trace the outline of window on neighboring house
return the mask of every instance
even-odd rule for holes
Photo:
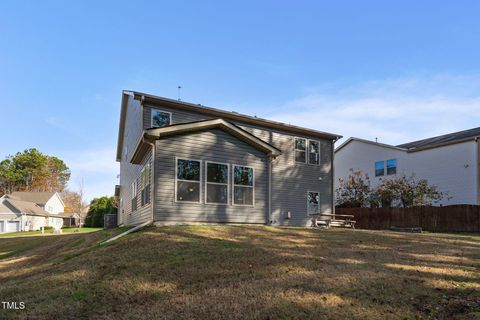
[[[294,145],[295,160],[296,162],[305,163],[306,163],[306,156],[307,158],[306,151],[306,141],[308,140],[301,138],[295,138],[295,147]]]
[[[320,161],[320,145],[319,141],[311,140],[309,140],[308,157],[310,165],[311,164],[313,164],[318,165]]]
[[[313,191],[308,191],[307,194],[307,214],[310,215],[319,214],[320,210],[320,196],[319,192]]]
[[[228,164],[220,163],[206,162],[206,203],[219,204],[228,204],[229,165]]]
[[[396,174],[397,170],[397,160],[395,159],[389,159],[391,160],[387,160],[387,175],[389,175]]]
[[[162,127],[167,126],[171,124],[171,120],[172,114],[169,112],[153,109],[151,111],[151,127]]]
[[[132,184],[131,188],[132,192],[131,209],[132,212],[137,210],[137,186],[137,180],[135,180]]]
[[[254,205],[254,168],[250,167],[234,165],[233,184],[233,205]]]
[[[141,176],[141,189],[142,187],[141,194],[141,206],[143,206],[149,203],[150,203],[150,190],[151,170],[151,163],[147,162],[144,166],[141,171],[140,178]]]
[[[376,177],[380,176],[384,176],[385,174],[385,161],[379,161],[375,162],[375,175]]]
[[[201,161],[193,160],[181,159],[177,159],[176,168],[176,177],[175,181],[176,185],[176,201],[185,202],[191,202],[200,203],[201,173]]]

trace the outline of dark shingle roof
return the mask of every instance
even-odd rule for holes
[[[471,129],[457,132],[443,135],[426,139],[411,142],[399,145],[396,147],[408,149],[421,148],[433,146],[443,144],[452,143],[464,140],[475,137],[480,136],[480,127]]]

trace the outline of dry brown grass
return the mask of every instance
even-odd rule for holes
[[[378,231],[324,230],[243,226],[191,226],[152,228],[126,237],[108,246],[99,246],[97,241],[108,236],[106,232],[42,238],[0,239],[0,281],[0,298],[4,301],[25,301],[27,310],[3,312],[0,317],[45,319],[62,318],[135,319],[403,319],[427,318],[438,319],[474,319],[480,316],[480,236],[429,234],[408,234]]]

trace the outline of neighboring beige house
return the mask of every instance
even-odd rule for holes
[[[357,138],[351,138],[335,149],[335,182],[338,186],[338,179],[347,177],[350,173],[350,169],[359,170],[369,175],[372,186],[377,186],[381,179],[385,179],[403,174],[408,175],[415,174],[416,178],[426,179],[432,184],[437,186],[441,191],[449,193],[447,197],[438,203],[443,205],[464,204],[480,205],[480,139],[480,127],[471,129],[403,144],[395,146]]]
[[[41,227],[50,226],[56,229],[60,229],[63,225],[63,218],[62,214],[64,210],[64,204],[57,192],[14,192],[14,193],[0,197],[0,232],[14,232],[36,230],[40,230]]]

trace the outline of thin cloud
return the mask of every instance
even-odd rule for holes
[[[340,134],[347,138],[351,136],[361,137],[372,140],[376,138],[385,143],[398,144],[409,141],[446,133],[480,126],[480,93],[476,88],[480,87],[480,76],[447,76],[443,75],[420,78],[405,78],[370,81],[330,92],[325,92],[321,89],[311,91],[304,96],[286,103],[269,117],[276,120]]]
[[[63,153],[61,157],[69,167],[72,173],[69,185],[72,190],[77,190],[79,182],[83,180],[86,201],[89,201],[94,198],[106,195],[110,196],[113,195],[114,187],[118,182],[117,176],[119,173],[119,166],[115,159],[115,148],[105,148],[103,149],[96,149],[78,150]]]

